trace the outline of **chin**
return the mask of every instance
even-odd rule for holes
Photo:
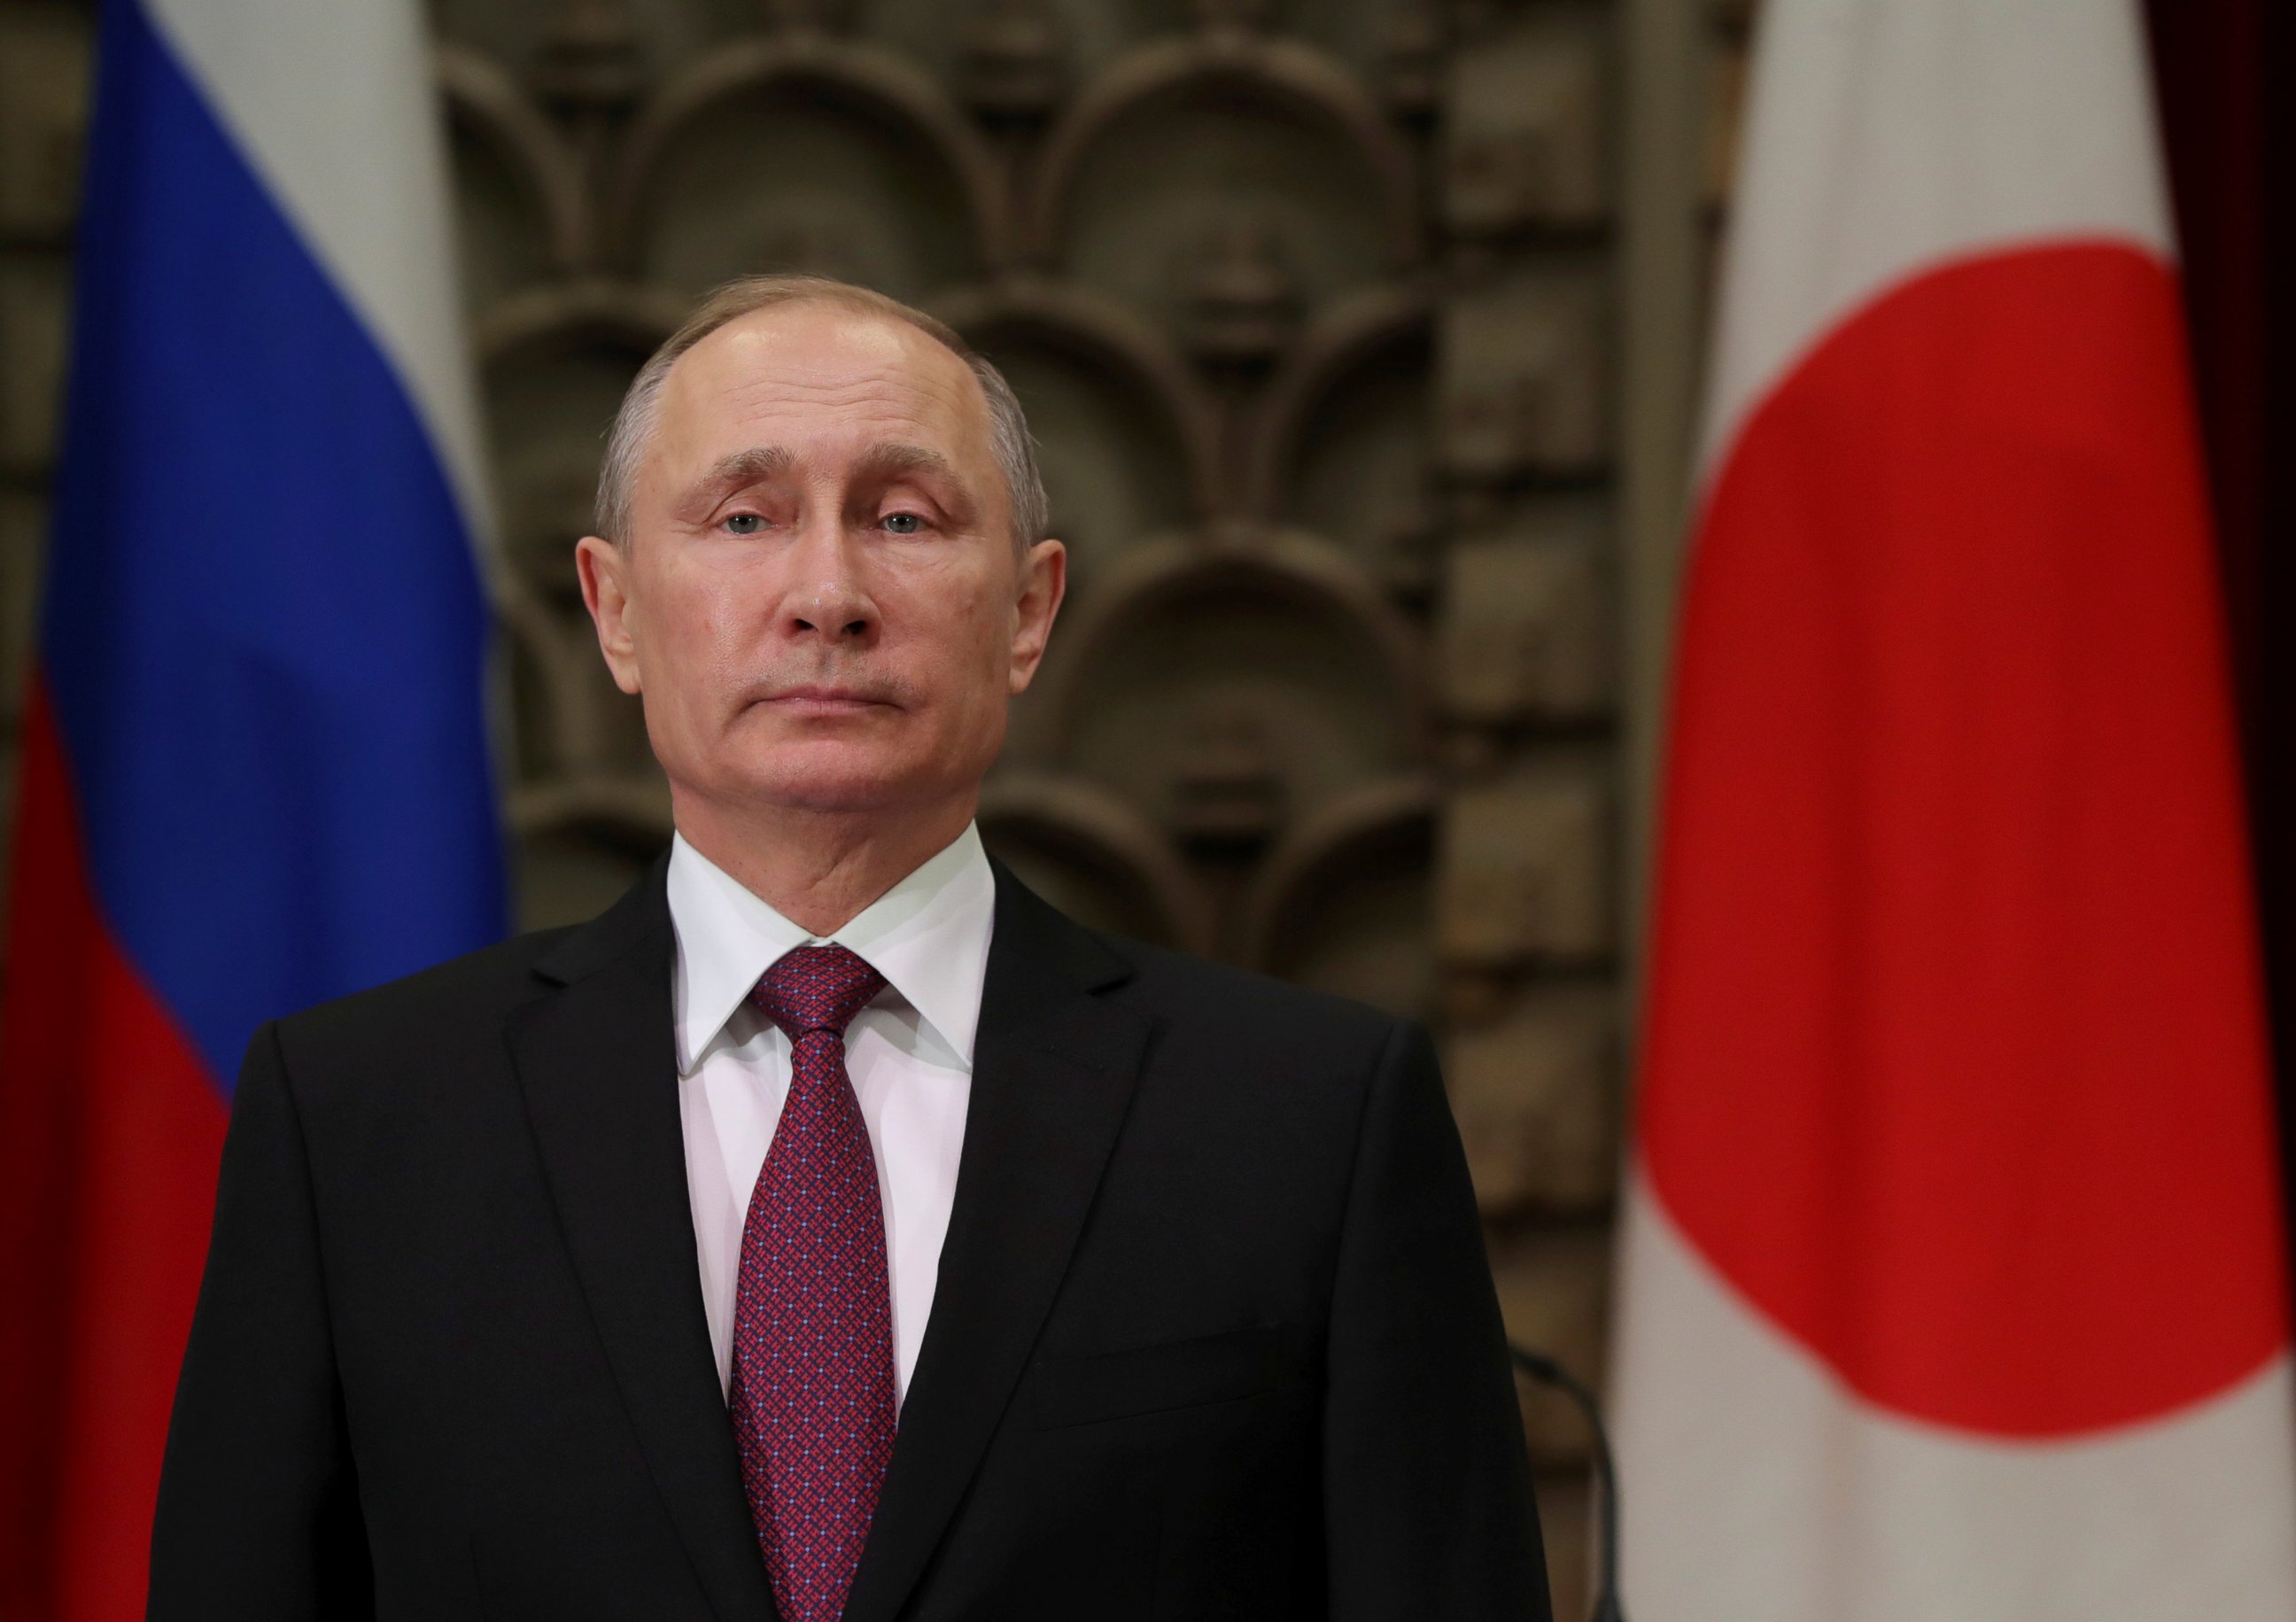
[[[934,786],[914,762],[886,758],[884,751],[831,745],[805,747],[778,752],[781,757],[742,774],[737,791],[742,798],[773,806],[819,813],[858,813],[880,811],[930,796]]]

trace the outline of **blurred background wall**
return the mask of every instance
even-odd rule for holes
[[[522,923],[549,925],[599,910],[668,840],[668,803],[634,707],[606,681],[575,591],[570,545],[586,528],[601,432],[633,370],[702,291],[738,272],[800,267],[865,282],[944,315],[1007,369],[1037,430],[1074,594],[981,814],[989,844],[1050,897],[1089,922],[1292,977],[1431,1021],[1441,1036],[1512,1331],[1587,1374],[1600,1371],[1639,871],[1706,297],[1753,5],[1733,0],[432,0],[439,76],[454,135],[466,307],[488,409],[513,756],[506,764]],[[92,4],[0,0],[0,804],[8,804],[62,375]],[[2256,242],[2194,238],[2206,284],[2203,373],[2252,438],[2218,434],[2218,474],[2256,499],[2226,506],[2254,727],[2275,726],[2263,617],[2279,567],[2263,545],[2267,402]],[[2244,198],[2221,152],[2261,151],[2221,75],[2245,37],[2194,31],[2210,7],[2189,6],[2167,48],[2172,118],[2226,143],[2178,178]],[[1566,1408],[1530,1402],[1562,1615],[1579,1610],[1586,1438]],[[121,492],[123,518],[165,522],[167,491]]]

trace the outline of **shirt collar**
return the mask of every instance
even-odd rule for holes
[[[679,836],[674,838],[666,887],[681,963],[675,1012],[680,1074],[691,1074],[709,1044],[772,963],[797,946],[834,942],[868,961],[970,1071],[994,914],[995,881],[976,827],[970,823],[960,836],[827,938],[813,936],[749,890]]]

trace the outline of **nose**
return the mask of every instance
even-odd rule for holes
[[[786,560],[790,569],[783,611],[784,630],[794,638],[841,643],[865,643],[875,631],[880,617],[858,569],[860,559],[839,517],[833,512],[808,519]]]

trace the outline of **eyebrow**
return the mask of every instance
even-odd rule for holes
[[[931,474],[962,486],[964,480],[954,464],[946,456],[928,448],[908,444],[887,443],[876,445],[865,454],[856,470],[856,482],[886,482],[908,474]]]
[[[727,494],[767,480],[786,477],[794,467],[794,458],[784,446],[756,446],[722,456],[685,491],[677,505],[681,512],[702,512]]]
[[[855,471],[855,484],[863,487],[890,484],[911,476],[922,476],[935,482],[934,495],[947,521],[957,528],[970,528],[980,518],[980,497],[955,464],[942,454],[923,446],[900,443],[882,443],[873,446],[864,455]]]
[[[881,443],[865,451],[854,471],[853,483],[862,485],[889,483],[909,475],[927,475],[944,482],[950,495],[946,504],[952,521],[969,522],[977,515],[977,500],[956,467],[946,455],[927,447],[904,443]],[[688,487],[680,510],[701,512],[728,494],[764,481],[789,477],[797,468],[796,458],[785,446],[755,446],[724,455]]]

